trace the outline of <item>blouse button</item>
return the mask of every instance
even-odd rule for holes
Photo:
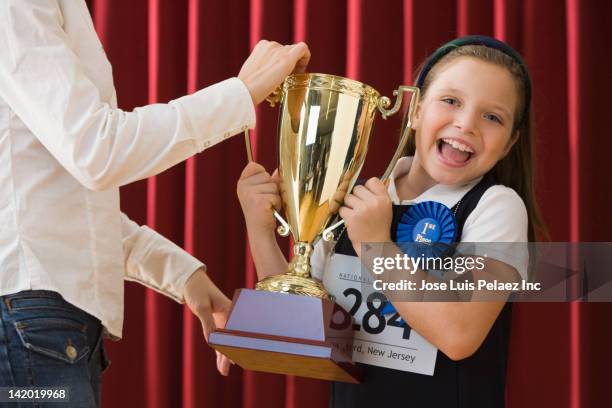
[[[68,358],[73,361],[76,359],[78,353],[75,347],[71,345],[68,345],[66,348],[65,352]]]

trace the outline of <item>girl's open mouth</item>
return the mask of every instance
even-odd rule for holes
[[[462,167],[471,159],[474,154],[474,152],[472,148],[455,140],[442,138],[437,141],[437,147],[440,158],[442,159],[444,163],[454,167]]]

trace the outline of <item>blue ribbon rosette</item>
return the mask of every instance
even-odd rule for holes
[[[428,258],[436,258],[448,255],[457,237],[457,224],[454,216],[451,210],[443,204],[433,201],[427,201],[412,206],[403,214],[397,228],[397,242],[399,246],[406,254],[415,258],[419,257]]]
[[[457,223],[451,210],[440,202],[428,201],[411,206],[402,216],[397,228],[397,244],[406,254],[412,257],[435,258],[447,256],[452,250],[452,245],[457,237]],[[383,315],[396,313],[396,309],[389,301],[382,310]],[[399,322],[402,326],[406,323],[401,318]]]

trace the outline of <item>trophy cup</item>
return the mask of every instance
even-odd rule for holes
[[[359,371],[352,361],[352,316],[335,304],[321,282],[310,277],[310,255],[317,239],[334,240],[333,230],[343,223],[333,221],[346,193],[353,187],[363,165],[377,111],[385,118],[398,112],[401,106],[403,92],[408,91],[413,94],[398,147],[383,176],[385,182],[405,147],[411,128],[411,118],[418,101],[419,91],[417,87],[401,86],[394,93],[396,100],[392,109],[390,99],[382,96],[373,88],[357,81],[333,75],[307,73],[291,75],[269,101],[273,105],[280,101],[278,133],[278,167],[283,211],[288,221],[274,210],[274,215],[280,223],[278,233],[286,237],[291,232],[294,243],[293,254],[286,274],[270,276],[257,283],[256,290],[242,289],[236,291],[226,327],[210,334],[209,344],[245,369],[356,383],[360,377]],[[245,132],[248,156],[251,161],[250,136]]]

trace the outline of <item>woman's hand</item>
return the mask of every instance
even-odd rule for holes
[[[201,323],[204,336],[208,343],[210,333],[217,328],[224,328],[231,305],[231,302],[211,280],[204,269],[200,268],[193,273],[186,282],[184,290],[184,296],[185,302],[193,314],[197,316]],[[227,357],[217,352],[217,369],[224,376],[228,375],[231,362]]]
[[[361,257],[361,246],[362,242],[390,242],[390,229],[392,218],[392,202],[388,194],[386,186],[377,178],[372,178],[367,181],[365,185],[359,185],[354,187],[352,192],[346,195],[343,206],[339,209],[339,215],[344,219],[347,231],[357,255]]]
[[[245,167],[237,184],[237,193],[249,232],[255,235],[264,236],[268,236],[271,231],[273,235],[276,225],[276,221],[273,215],[272,209],[280,210],[281,204],[281,199],[278,185],[279,181],[276,171],[272,176],[259,163],[251,162]]]
[[[289,75],[294,72],[303,73],[311,57],[308,46],[302,42],[290,45],[282,45],[273,41],[261,40],[257,44],[250,55],[244,63],[237,77],[242,80],[251,94],[254,104],[260,103],[278,87],[285,79]]]

